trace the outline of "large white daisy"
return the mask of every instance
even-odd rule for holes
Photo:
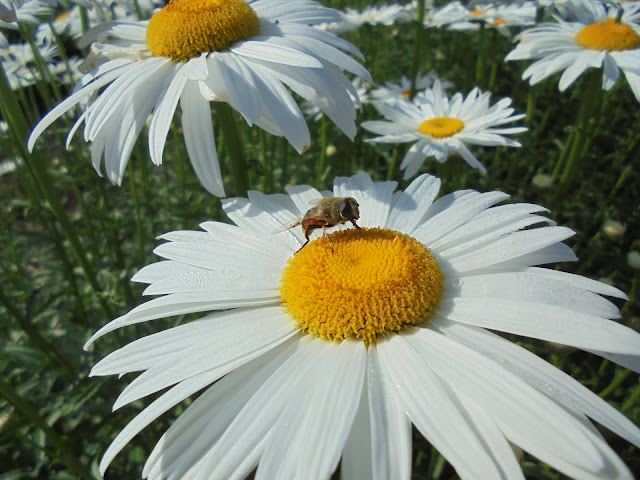
[[[589,0],[567,0],[562,5],[562,14],[573,20],[568,21],[556,16],[556,23],[544,23],[524,31],[517,37],[519,44],[506,56],[505,60],[537,60],[524,71],[523,79],[528,79],[531,85],[535,84],[548,77],[562,71],[559,83],[559,90],[564,91],[589,68],[603,68],[602,89],[609,90],[616,84],[621,70],[624,74],[637,100],[640,101],[640,26],[637,22],[640,18],[640,5],[635,4],[618,6],[612,5],[607,7],[602,3]],[[621,19],[616,18],[621,12]]]
[[[427,157],[435,157],[438,162],[445,162],[451,153],[457,153],[473,168],[486,172],[485,168],[465,145],[472,144],[487,146],[503,146],[520,147],[520,143],[503,135],[525,132],[527,127],[514,127],[504,128],[500,126],[524,118],[523,114],[513,115],[510,98],[503,98],[493,106],[489,105],[490,93],[474,88],[464,99],[461,93],[456,93],[450,100],[443,90],[440,81],[436,81],[433,87],[420,93],[410,102],[402,98],[389,102],[376,104],[376,107],[389,121],[368,121],[362,123],[362,127],[381,136],[368,140],[377,143],[398,143],[415,142],[409,149],[400,166],[404,171],[404,177],[409,178],[415,175]]]
[[[300,249],[305,237],[296,229],[273,233],[304,213],[322,194],[310,186],[289,187],[287,196],[256,193],[222,202],[234,225],[209,221],[201,225],[204,231],[176,231],[161,236],[166,242],[154,251],[166,260],[144,267],[133,280],[149,284],[144,294],[161,295],[101,328],[87,344],[118,328],[179,314],[217,311],[197,320],[137,340],[107,356],[93,368],[92,375],[119,375],[141,371],[117,399],[114,409],[168,388],[124,428],[107,450],[99,467],[102,472],[138,432],[181,401],[205,389],[158,441],[142,472],[149,479],[242,479],[257,466],[256,479],[328,479],[342,458],[342,478],[409,480],[411,473],[411,424],[441,453],[464,479],[523,478],[512,443],[569,476],[580,479],[633,477],[590,422],[587,416],[640,447],[640,429],[580,383],[527,350],[489,331],[494,330],[575,346],[640,371],[640,334],[614,321],[620,315],[614,304],[599,295],[627,298],[618,289],[577,275],[535,266],[577,259],[563,242],[575,233],[538,214],[547,210],[534,204],[495,205],[509,197],[505,193],[463,190],[437,198],[440,180],[422,174],[404,191],[394,192],[396,182],[373,183],[366,173],[347,178],[336,178],[330,197],[354,197],[360,205],[359,229],[345,227]]]
[[[84,139],[92,144],[92,162],[98,172],[104,159],[106,174],[113,183],[120,184],[131,152],[148,116],[152,114],[149,129],[149,147],[151,159],[157,165],[161,164],[166,138],[178,101],[182,110],[181,118],[186,147],[194,168],[203,185],[213,194],[221,196],[224,192],[212,128],[210,101],[227,102],[242,115],[250,125],[254,124],[275,135],[284,136],[300,153],[309,147],[310,135],[302,114],[287,87],[308,101],[315,104],[351,138],[356,135],[355,109],[357,96],[343,69],[370,80],[365,68],[344,52],[361,55],[355,47],[330,33],[314,28],[313,24],[336,21],[341,15],[310,0],[173,0],[148,21],[110,23],[95,27],[84,39],[87,43],[93,41],[91,62],[96,64],[95,69],[80,80],[73,94],[48,113],[34,129],[29,140],[29,149],[33,148],[36,140],[51,123],[79,103],[88,101],[83,113],[69,133],[68,143],[79,125],[85,122]]]

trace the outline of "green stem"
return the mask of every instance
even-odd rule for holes
[[[246,196],[250,186],[248,165],[245,158],[242,139],[235,119],[233,116],[233,108],[226,103],[222,102],[214,102],[214,108],[217,121],[218,120],[224,136],[231,162],[231,171],[235,190],[233,195],[240,196]]]
[[[27,42],[33,55],[34,62],[42,80],[46,83],[50,85],[53,91],[56,103],[62,100],[62,95],[57,81],[51,74],[47,67],[45,62],[42,57],[38,48],[35,44],[30,30],[29,32],[24,24],[20,22],[18,23],[21,34]]]
[[[284,186],[288,184],[290,180],[288,176],[288,166],[289,146],[288,142],[285,138],[281,138],[281,171],[280,184]]]
[[[480,86],[484,80],[485,58],[487,48],[486,47],[486,27],[484,22],[481,22],[479,30],[479,50],[476,63],[475,80],[475,85]]]
[[[527,96],[527,108],[525,121],[525,125],[530,126],[533,120],[533,116],[535,112],[536,106],[536,97],[535,93],[537,90],[533,88],[529,88]]]
[[[80,478],[87,479],[93,478],[88,469],[79,462],[77,458],[77,454],[65,438],[53,430],[35,408],[8,383],[4,380],[0,378],[0,396],[4,397],[11,405],[35,427],[43,431],[48,441],[61,454],[61,459],[68,469]]]
[[[632,371],[627,369],[617,369],[613,379],[607,387],[599,393],[599,396],[604,399],[623,383],[626,378],[630,375]]]
[[[612,200],[618,192],[623,186],[634,169],[634,165],[630,163],[623,170],[620,174],[616,183],[611,191],[609,195],[610,200]]]
[[[323,115],[321,119],[321,148],[320,152],[319,159],[316,166],[316,179],[315,186],[322,189],[324,181],[325,166],[326,160],[326,150],[328,142],[327,138],[328,124],[327,120],[326,115]]]
[[[413,57],[410,72],[410,98],[413,98],[416,92],[416,85],[420,62],[421,54],[421,46],[424,27],[425,0],[418,0],[416,19],[415,39]]]
[[[565,143],[561,151],[552,174],[552,178],[555,183],[560,174],[561,170],[565,163],[566,157],[573,143],[574,138],[575,134],[575,130],[572,129],[569,134]]]
[[[57,192],[53,189],[52,182],[48,169],[37,152],[32,155],[26,148],[26,141],[29,130],[23,113],[8,83],[4,67],[0,63],[0,111],[8,125],[16,147],[24,159],[25,163],[34,179],[37,189],[47,201],[54,216],[59,223],[80,263],[88,282],[94,291],[107,317],[113,317],[113,312],[103,296],[94,271],[86,256],[80,239],[64,208],[61,203]]]
[[[404,148],[400,145],[396,145],[391,161],[388,168],[387,175],[387,180],[392,180],[396,173],[396,169],[401,157],[404,153]]]
[[[591,77],[586,79],[586,91],[584,92],[579,121],[576,129],[571,152],[559,182],[559,191],[566,191],[574,179],[577,170],[583,158],[583,147],[594,134],[594,130],[588,128],[591,119],[599,108],[602,96],[601,81],[599,71],[590,73]]]
[[[261,162],[264,168],[265,173],[263,183],[263,188],[264,192],[273,192],[274,185],[273,184],[273,156],[268,152],[267,135],[264,130],[260,129],[258,133],[259,139]]]

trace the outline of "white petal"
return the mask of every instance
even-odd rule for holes
[[[476,404],[492,417],[502,431],[510,440],[540,459],[552,464],[556,458],[595,472],[601,469],[604,463],[595,446],[583,435],[583,430],[573,417],[554,402],[518,377],[491,360],[459,343],[428,329],[417,329],[411,334],[406,336],[407,340],[438,374],[457,392]]]
[[[186,472],[200,460],[217,440],[238,413],[266,380],[275,370],[303,344],[297,336],[225,376],[204,392],[171,426],[158,442],[147,460],[143,472],[143,477],[174,478],[184,478]]]
[[[484,194],[464,196],[454,201],[454,203],[443,211],[433,216],[416,228],[413,235],[417,239],[428,246],[443,236],[459,227],[484,210],[495,204],[504,200],[510,196],[501,192],[489,192]]]
[[[357,340],[344,340],[338,345],[327,342],[309,375],[314,381],[301,383],[303,398],[289,400],[289,404],[270,435],[269,442],[264,452],[255,479],[291,478],[296,477],[312,480],[328,478],[337,466],[360,400],[366,365],[366,348],[362,342]],[[314,444],[313,450],[307,447]]]
[[[507,261],[558,243],[574,235],[573,231],[565,227],[543,227],[524,231],[511,233],[483,246],[472,252],[448,259],[452,267],[458,272],[468,272]]]
[[[175,386],[152,403],[140,413],[118,434],[105,453],[99,465],[99,470],[102,475],[115,457],[127,444],[134,437],[142,430],[161,415],[185,399],[212,382],[217,378],[215,373],[205,372],[197,376],[192,377]]]
[[[322,65],[319,60],[312,56],[295,49],[281,45],[273,41],[256,41],[249,40],[238,43],[230,48],[230,51],[240,56],[252,58],[275,63],[308,68],[320,68]]]
[[[390,384],[389,379],[381,365],[379,355],[375,346],[370,346],[368,350],[368,396],[369,404],[371,437],[372,441],[371,445],[373,464],[373,480],[406,480],[410,479],[412,462],[411,455],[412,451],[411,422],[402,405],[395,385]]]
[[[229,372],[278,345],[295,334],[296,330],[280,306],[275,307],[259,307],[255,309],[232,310],[232,315],[226,312],[201,319],[200,322],[210,320],[214,325],[211,330],[214,334],[204,334],[197,338],[192,338],[192,345],[185,349],[158,362],[135,379],[126,387],[114,404],[114,409],[189,378],[204,372],[217,373],[216,378],[220,378]],[[93,368],[92,373],[115,363],[128,363],[126,358],[118,358],[114,352]]]
[[[386,226],[387,228],[408,234],[412,234],[414,230],[421,220],[431,205],[438,193],[441,183],[439,178],[426,174],[418,177],[403,191],[400,194],[392,208]]]
[[[578,381],[527,350],[517,345],[481,328],[466,326],[453,322],[439,319],[432,324],[435,328],[454,339],[461,342],[495,361],[504,367],[515,373],[544,393],[551,396],[562,403],[567,404],[592,418],[635,445],[640,447],[640,429],[622,414],[597,395],[590,391]]]
[[[573,346],[583,349],[594,349],[626,354],[638,354],[640,350],[640,334],[616,322],[595,316],[570,310],[556,306],[516,300],[481,298],[455,298],[442,300],[439,305],[438,315],[458,322]]]
[[[183,133],[188,154],[194,169],[199,180],[208,191],[217,197],[221,197],[225,195],[223,182],[213,132],[210,103],[202,97],[199,91],[198,84],[194,81],[189,80],[185,85],[180,100],[182,111],[182,121]]]
[[[551,305],[555,305],[577,311],[607,318],[619,318],[620,314],[617,307],[609,301],[589,291],[565,283],[558,279],[553,279],[522,272],[498,272],[486,274],[479,274],[457,279],[449,279],[446,283],[446,288],[443,294],[444,298],[463,297],[507,299],[537,302]]]
[[[373,462],[372,453],[372,436],[369,418],[370,418],[369,405],[367,389],[367,381],[365,377],[360,402],[343,451],[341,463],[341,477],[350,480],[371,480],[374,478],[372,468]]]
[[[485,448],[481,440],[461,411],[459,401],[453,393],[417,354],[405,340],[406,335],[392,335],[376,344],[380,360],[392,383],[396,385],[402,403],[413,423],[423,435],[454,467],[462,479],[478,479],[501,478],[497,466]]]
[[[156,103],[151,119],[149,127],[149,151],[152,162],[156,165],[162,164],[162,156],[168,132],[170,128],[177,104],[185,84],[187,81],[187,77],[181,69],[176,68],[168,78],[169,84],[162,91]]]
[[[264,305],[268,305],[275,302],[279,303],[279,292],[275,289],[269,290],[253,290],[218,292],[184,293],[167,295],[151,300],[136,307],[125,315],[113,320],[98,330],[84,345],[85,351],[97,339],[110,332],[126,326],[171,316],[198,312]]]

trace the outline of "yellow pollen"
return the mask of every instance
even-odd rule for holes
[[[149,21],[146,33],[146,45],[154,56],[169,57],[177,61],[186,61],[205,52],[226,50],[236,43],[254,36],[259,32],[260,20],[248,4],[242,0],[170,0],[169,4],[153,15]]]
[[[281,300],[292,320],[302,331],[330,341],[338,341],[351,336],[360,339],[368,344],[375,341],[376,337],[392,331],[399,331],[403,326],[418,324],[431,317],[440,299],[444,278],[436,260],[427,248],[414,239],[401,233],[386,229],[375,228],[362,230],[350,229],[336,232],[331,235],[331,240],[323,237],[310,243],[289,259],[282,276],[280,290]]]
[[[604,21],[588,25],[579,30],[575,36],[576,42],[584,47],[591,49],[614,51],[640,48],[640,36],[634,29],[623,23],[619,23],[613,18],[608,18]]]
[[[449,117],[436,117],[424,121],[419,125],[418,130],[420,133],[437,138],[449,137],[461,131],[464,126],[464,122],[460,119]]]

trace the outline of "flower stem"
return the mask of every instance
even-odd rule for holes
[[[316,166],[316,180],[315,184],[318,189],[323,187],[325,168],[326,158],[327,139],[328,123],[327,119],[324,114],[321,119],[321,148],[318,162]]]
[[[580,114],[568,159],[559,182],[559,190],[563,191],[567,189],[575,178],[575,174],[583,157],[583,148],[585,144],[589,143],[595,129],[588,129],[591,120],[597,112],[601,105],[602,92],[600,75],[599,71],[590,72],[590,76],[584,80],[586,80],[585,90],[581,107]]]
[[[246,196],[250,186],[248,165],[245,158],[242,141],[232,109],[229,105],[223,102],[214,102],[215,115],[218,120],[224,136],[231,162],[231,171],[235,190],[233,195],[242,196]]]
[[[414,48],[414,54],[410,71],[410,98],[413,98],[416,92],[416,85],[421,55],[421,46],[424,27],[425,0],[418,0],[416,19],[416,24]]]

